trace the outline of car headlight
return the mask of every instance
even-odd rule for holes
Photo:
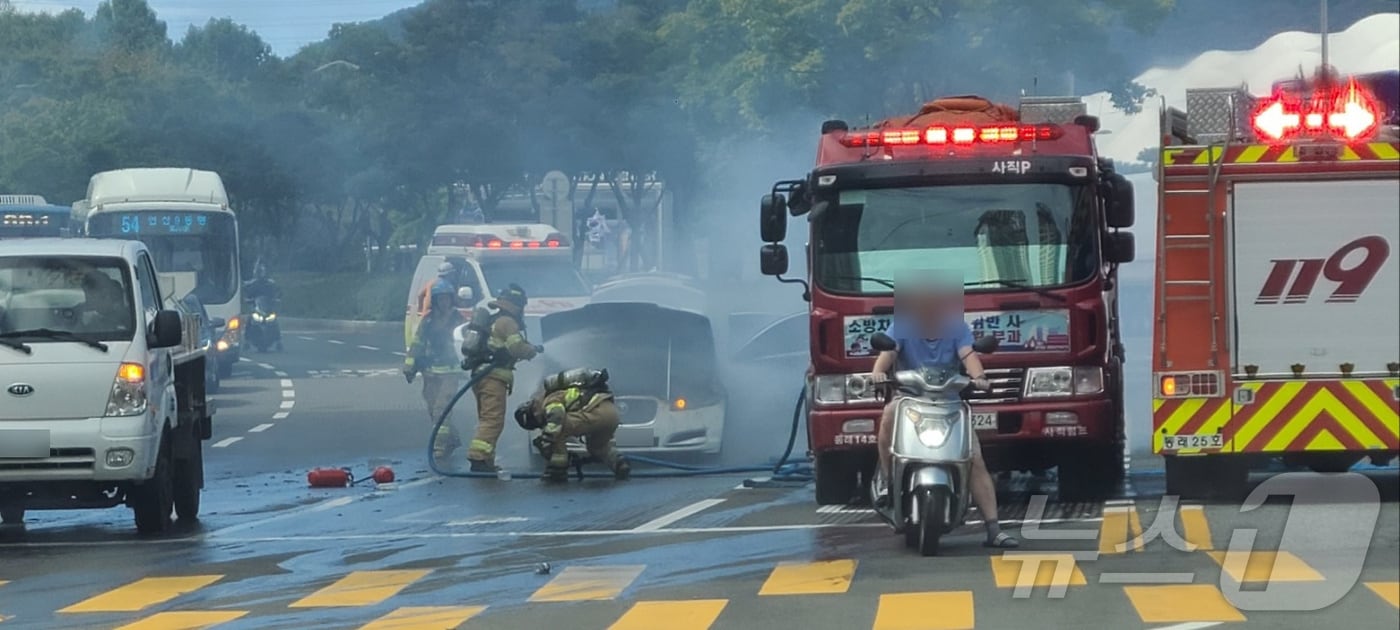
[[[1074,367],[1061,366],[1057,367],[1037,367],[1027,369],[1024,395],[1028,398],[1079,395],[1103,392],[1103,370],[1098,367]]]
[[[859,403],[871,403],[877,401],[876,388],[868,374],[842,374],[838,375],[815,375],[812,387],[813,394],[817,403],[826,404]]]
[[[947,412],[930,407],[915,405],[907,405],[902,409],[901,414],[905,420],[911,423],[920,442],[930,448],[937,448],[945,444],[951,430],[950,418]]]

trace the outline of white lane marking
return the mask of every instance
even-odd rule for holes
[[[327,342],[332,344],[339,345],[345,345],[345,342],[338,340],[330,339],[332,340],[327,340]]]
[[[292,409],[295,404],[295,400],[285,400],[281,402],[280,407],[282,409]]]
[[[296,336],[302,340],[314,340],[315,338],[310,336],[300,335]]]
[[[857,508],[844,505],[825,505],[817,508],[816,511],[819,514],[857,514],[874,513],[875,509],[865,508]]]
[[[280,386],[284,388],[289,388],[293,387],[292,381],[284,378],[280,380]]]
[[[286,372],[280,371],[275,371],[274,374],[279,377],[285,378],[289,376]]]
[[[1032,519],[1024,520],[1010,519],[998,520],[999,524],[1005,525],[1046,524],[1085,523],[1102,522],[1104,517],[1085,517],[1083,518],[1064,518],[1042,519]],[[974,525],[982,525],[985,521],[978,519],[968,519],[964,524],[969,526]]]
[[[267,422],[263,424],[260,424],[248,430],[251,433],[259,433],[267,430],[275,425]]]
[[[1114,500],[1109,500],[1104,502],[1104,505],[1113,506],[1118,506],[1135,505],[1135,501],[1128,499],[1116,499]]]
[[[1224,622],[1189,622],[1170,626],[1159,627],[1151,630],[1200,630],[1206,628],[1214,627],[1222,624]]]
[[[241,362],[247,362],[251,364],[252,360],[246,357],[240,357],[239,360]]]
[[[372,351],[379,351],[380,349],[376,347],[365,345],[358,345],[357,348]]]
[[[230,437],[215,443],[210,448],[224,448],[229,446],[243,439],[243,437]]]
[[[398,356],[405,357],[408,355],[404,352],[394,352],[393,354]]]
[[[276,369],[275,367],[269,364],[263,363],[257,363],[258,367],[267,370],[272,371]]]
[[[245,530],[300,515],[318,512],[345,506],[355,501],[357,497],[351,496],[344,496],[280,513],[272,516],[235,525],[212,532],[209,536],[215,536],[231,532]]]
[[[294,398],[295,394],[294,390],[290,389],[282,390],[282,394],[283,398]]]
[[[450,527],[482,525],[521,522],[525,522],[529,520],[527,517],[484,517],[474,519],[458,521],[451,521],[445,524]]]
[[[273,414],[272,419],[275,420],[281,420],[285,419],[289,416],[289,412],[278,412]]]
[[[760,526],[746,526],[703,528],[674,528],[640,531],[634,529],[626,530],[580,530],[547,532],[529,531],[497,532],[447,532],[412,534],[406,533],[366,534],[341,534],[294,536],[256,536],[245,538],[228,538],[226,542],[252,543],[259,542],[326,541],[420,540],[467,538],[524,538],[547,537],[579,537],[645,535],[681,535],[727,533],[758,533],[780,531],[798,531],[828,529],[845,529],[890,528],[886,523],[855,523],[851,524],[803,524]],[[221,530],[208,536],[219,537],[225,530]]]
[[[725,502],[725,499],[708,499],[699,501],[647,522],[635,528],[634,531],[655,531],[714,506]]]

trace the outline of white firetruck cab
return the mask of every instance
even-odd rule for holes
[[[528,297],[525,313],[527,337],[539,340],[539,318],[547,314],[576,308],[590,302],[591,288],[574,264],[572,247],[567,237],[554,227],[546,224],[450,224],[437,227],[426,254],[420,259],[408,292],[405,334],[408,343],[424,311],[425,292],[436,278],[438,269],[443,262],[450,262],[456,268],[455,283],[461,289],[459,303],[464,316],[469,317],[473,308],[490,301],[502,290],[513,284],[523,288]]]

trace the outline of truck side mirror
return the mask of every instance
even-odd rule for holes
[[[1135,239],[1133,234],[1129,232],[1115,232],[1106,235],[1104,242],[1105,258],[1108,262],[1116,264],[1125,264],[1131,262],[1135,259]]]
[[[760,222],[761,240],[770,243],[779,243],[785,239],[787,226],[786,218],[787,206],[787,201],[784,195],[777,193],[762,196],[760,207]]]
[[[988,336],[983,336],[974,341],[972,347],[974,351],[980,354],[991,354],[996,352],[999,347],[999,338]]]
[[[897,344],[893,339],[883,332],[873,334],[870,340],[872,349],[882,352],[893,351],[897,350]]]
[[[148,346],[153,349],[171,348],[179,345],[183,338],[183,320],[178,312],[171,310],[162,310],[157,313],[153,323],[151,333],[148,338]]]
[[[787,273],[789,267],[788,250],[783,244],[766,244],[761,247],[760,256],[761,271],[763,275],[774,276],[779,276]]]
[[[1116,173],[1109,177],[1109,189],[1105,204],[1107,225],[1116,229],[1129,228],[1133,226],[1135,219],[1135,212],[1133,188],[1132,182],[1122,175]]]

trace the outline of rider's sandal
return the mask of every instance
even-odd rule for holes
[[[1018,540],[1003,532],[999,532],[996,536],[989,540],[983,542],[983,547],[996,548],[1017,548],[1020,544]]]

